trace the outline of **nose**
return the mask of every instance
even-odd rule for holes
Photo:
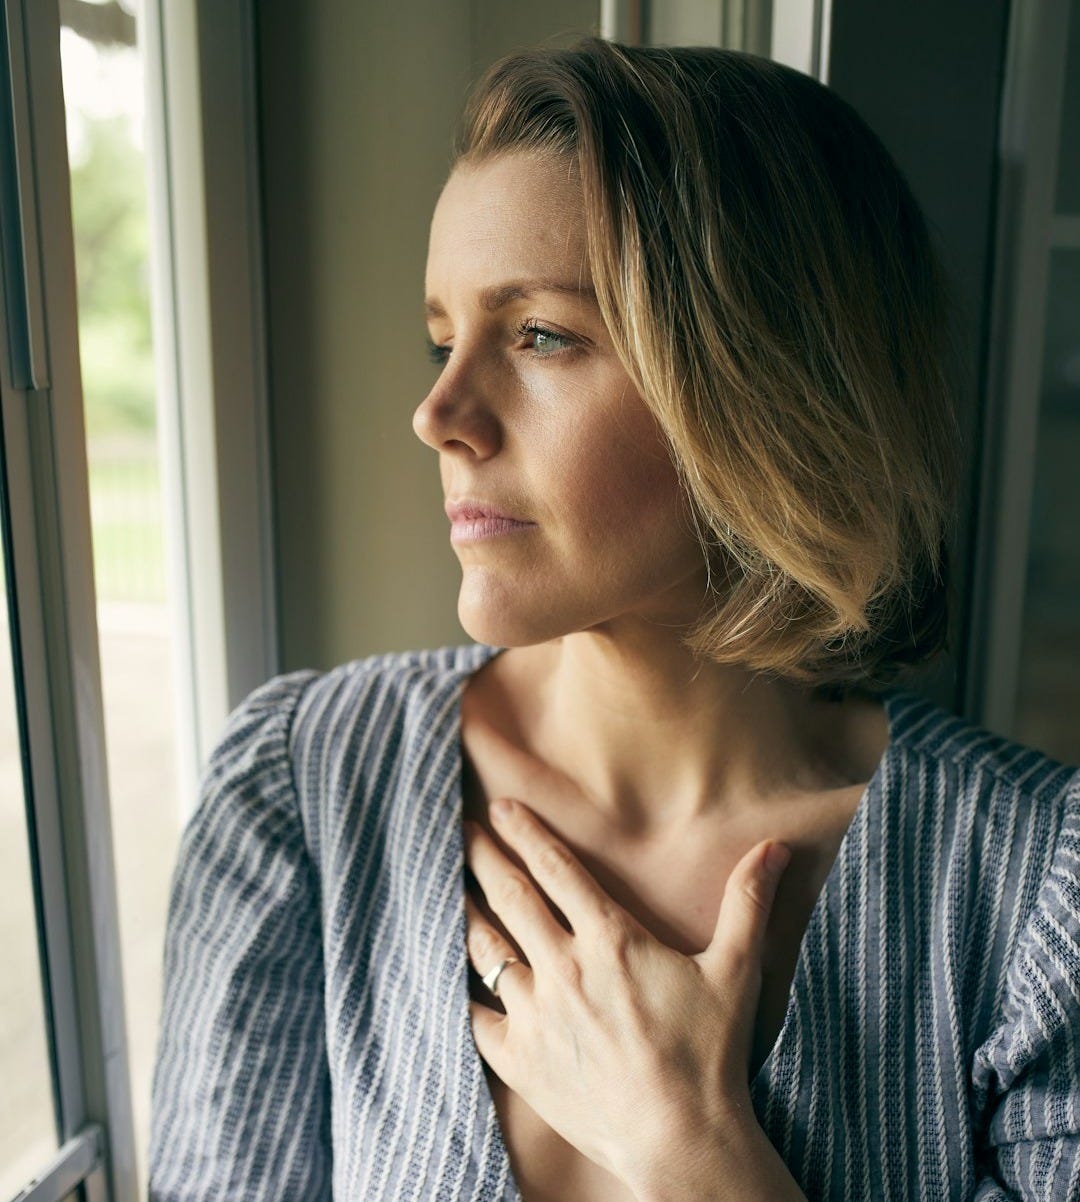
[[[417,438],[438,452],[459,451],[483,458],[492,454],[499,448],[499,427],[491,408],[484,400],[484,387],[480,372],[456,352],[445,365],[430,391],[414,412],[412,425]]]

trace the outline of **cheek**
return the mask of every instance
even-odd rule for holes
[[[562,469],[567,486],[575,494],[575,509],[586,518],[586,525],[608,534],[614,529],[639,536],[647,532],[667,532],[669,537],[677,536],[681,529],[680,510],[681,487],[674,466],[650,416],[645,420],[636,414],[632,419],[623,414],[603,425],[602,430],[582,430]]]
[[[533,447],[532,465],[537,481],[560,532],[559,540],[578,569],[587,562],[592,576],[645,585],[692,569],[702,556],[689,520],[680,482],[658,424],[623,373],[604,368],[568,387],[565,379],[547,378],[551,393],[537,387],[526,410],[534,418],[522,432],[525,445]]]

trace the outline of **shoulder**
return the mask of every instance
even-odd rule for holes
[[[498,648],[476,643],[438,648],[381,653],[347,662],[328,670],[302,669],[276,676],[252,691],[231,713],[216,750],[217,757],[258,737],[277,737],[291,751],[361,724],[375,713],[382,720],[391,720],[412,706],[455,685],[497,652]]]
[[[313,855],[318,860],[332,831],[386,809],[403,775],[416,776],[422,789],[454,770],[458,730],[457,707],[466,678],[499,650],[477,643],[457,646],[383,653],[354,660],[308,679],[296,707],[288,743],[288,758],[296,790],[297,801]]]
[[[325,671],[305,669],[279,675],[254,690],[234,709],[204,771],[201,810],[224,805],[250,813],[271,807],[302,834],[310,852],[317,859],[326,822],[352,811],[354,800],[372,794],[375,784],[388,785],[404,763],[447,758],[455,729],[454,708],[464,679],[500,650],[482,643],[383,653],[354,660]]]
[[[972,1074],[977,1109],[994,1113],[990,1128],[992,1143],[1013,1143],[1080,1135],[1075,1118],[1080,1100],[1080,771],[1073,773],[1055,800],[1039,807],[1053,836],[1027,860],[1034,866],[1026,873],[1021,866],[1015,874],[1025,901],[1013,907],[1005,969],[999,990],[995,1022],[973,1057]]]
[[[450,704],[465,677],[498,652],[498,648],[477,644],[383,653],[361,658],[325,671],[303,669],[277,676],[252,691],[231,713],[204,773],[204,790],[258,783],[264,786],[288,776],[295,785],[317,769],[316,791],[342,764],[386,754],[388,748],[432,739],[445,732],[450,720]]]
[[[1027,1071],[1043,1071],[1058,1053],[1075,1059],[1080,1053],[1080,769],[953,713],[916,694],[903,691],[888,701],[893,738],[883,805],[893,881],[925,929],[926,945],[964,1019],[977,1112],[983,1113]]]
[[[893,739],[910,756],[916,756],[954,771],[974,786],[996,786],[1011,792],[1035,795],[1055,788],[1080,770],[1076,765],[1065,764],[1036,749],[997,733],[951,711],[912,691],[901,690],[891,696],[889,706]]]
[[[399,735],[430,738],[449,722],[449,711],[463,680],[499,650],[478,643],[432,649],[397,651],[367,656],[315,675],[307,683],[296,711],[291,744],[293,756],[302,759],[331,746],[341,755],[359,739],[364,741],[367,754],[375,753],[369,737],[376,729],[384,736],[395,730]]]
[[[1027,844],[1028,859],[1038,846],[1046,854],[1056,843],[1070,809],[1074,810],[1080,793],[1080,767],[1062,762],[1039,750],[992,731],[911,691],[900,691],[888,700],[893,758],[892,764],[897,790],[907,807],[925,819],[936,817],[947,827],[958,825],[967,836],[979,834],[996,836],[980,850],[989,855],[1006,843]]]
[[[914,693],[902,692],[889,699],[892,738],[882,790],[882,835],[890,865],[889,878],[917,910],[928,929],[949,939],[973,1005],[985,1019],[1001,1000],[1007,967],[1015,959],[1022,933],[1053,891],[1056,866],[1068,864],[1075,842],[1080,801],[1080,768],[1061,762],[1036,749],[989,730]]]

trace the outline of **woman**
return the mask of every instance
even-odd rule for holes
[[[902,669],[939,651],[946,631],[947,541],[960,461],[949,387],[946,299],[921,215],[890,158],[854,113],[818,83],[782,67],[729,51],[627,48],[588,38],[571,50],[519,54],[496,64],[474,94],[431,228],[425,303],[437,379],[414,415],[415,433],[437,452],[462,578],[458,615],[473,645],[371,657],[328,673],[299,672],[268,683],[238,709],[208,771],[200,808],[185,833],[171,901],[151,1154],[151,1197],[438,1200],[1076,1198],[1080,1184],[1080,772],[966,723],[897,684]]]

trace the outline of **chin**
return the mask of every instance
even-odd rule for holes
[[[536,624],[508,619],[507,615],[479,614],[471,610],[466,612],[459,606],[458,619],[467,635],[474,641],[492,646],[509,648],[531,646],[548,641],[566,632],[560,630],[550,634],[538,628]]]
[[[464,587],[459,595],[457,612],[460,624],[472,640],[492,646],[511,648],[536,645],[554,640],[587,627],[588,621],[577,622],[553,601],[534,603],[532,607],[523,607],[520,596],[509,596],[505,590],[499,590],[499,596],[488,593],[477,595]]]

